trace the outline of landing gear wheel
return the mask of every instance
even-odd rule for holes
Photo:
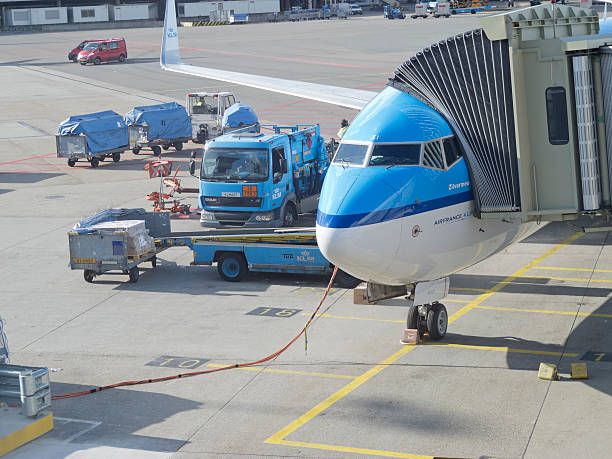
[[[446,333],[448,324],[448,318],[447,311],[444,305],[440,303],[433,303],[427,314],[427,329],[432,340],[439,340],[443,338]]]
[[[98,167],[99,163],[99,159],[96,157],[94,157],[90,160],[90,164],[92,168],[94,168]]]
[[[151,264],[154,269],[157,265],[157,260],[156,256],[153,256],[150,261],[151,261]]]
[[[67,163],[69,167],[74,167],[76,163],[76,160],[72,159],[68,159]]]
[[[171,145],[165,144],[163,144],[162,147],[163,150],[169,150],[170,146]]]
[[[217,267],[219,275],[221,276],[223,280],[231,282],[239,282],[247,274],[248,268],[245,259],[241,253],[226,252],[219,258]]]
[[[139,148],[141,147],[135,147],[132,149],[132,153],[136,155],[138,155],[141,149]]]
[[[101,63],[101,59],[98,57],[97,56],[94,60],[94,65],[99,65]]]
[[[84,270],[83,276],[84,274],[84,280],[89,283],[92,283],[95,276],[95,275],[94,271],[90,270]]]
[[[407,318],[406,328],[409,329],[414,329],[418,330],[419,328],[419,323],[420,321],[418,308],[419,307],[414,305],[409,307]]]
[[[161,147],[157,145],[155,145],[151,147],[152,151],[154,155],[159,156],[161,153]]]
[[[183,143],[179,141],[180,142],[175,142],[173,145],[176,151],[182,151],[183,147]]]
[[[335,278],[334,282],[337,286],[341,288],[352,289],[358,286],[362,281],[359,279],[345,272],[338,268]]]
[[[112,154],[112,158],[114,162],[119,162],[121,158],[119,152],[116,152]]]
[[[290,227],[297,223],[298,217],[296,209],[293,203],[288,202],[285,207],[282,225],[285,227]]]
[[[138,281],[139,277],[139,271],[137,266],[133,266],[129,271],[129,281],[132,283],[134,283]]]

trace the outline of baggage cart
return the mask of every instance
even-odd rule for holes
[[[167,139],[166,138],[149,140],[149,127],[146,125],[132,125],[128,127],[129,149],[131,149],[134,154],[138,154],[144,148],[151,148],[151,149],[155,155],[159,155],[162,150],[167,150],[171,147],[174,147],[176,151],[181,151],[183,148],[183,144],[191,140],[191,136],[187,137],[182,137]]]
[[[67,158],[67,165],[73,168],[79,159],[89,161],[92,167],[98,167],[99,163],[109,156],[115,162],[120,162],[120,154],[128,150],[127,145],[119,148],[110,149],[95,153],[91,153],[87,151],[87,136],[83,134],[79,135],[56,135],[56,150],[58,158]]]

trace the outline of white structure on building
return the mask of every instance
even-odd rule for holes
[[[124,4],[117,6],[109,5],[109,13],[111,21],[118,21],[148,19],[158,19],[158,9],[156,4],[152,3],[143,3],[141,4]]]
[[[280,13],[280,0],[231,0],[229,1],[210,2],[182,3],[178,3],[178,17],[221,17],[231,12],[235,14]]]
[[[47,24],[59,24],[68,23],[67,7],[53,7],[51,8],[39,8],[7,9],[6,14],[5,25],[10,26],[46,25]]]
[[[80,6],[70,7],[68,10],[68,16],[71,23],[98,22],[108,22],[109,18],[109,10],[108,5],[95,5],[93,6]]]

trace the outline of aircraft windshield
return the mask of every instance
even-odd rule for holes
[[[210,148],[205,152],[202,163],[201,174],[201,179],[209,181],[240,182],[264,182],[268,177],[268,150],[264,149],[242,148],[234,148],[230,149],[220,148]]]
[[[209,95],[203,96],[194,96],[189,96],[190,113],[195,114],[207,114],[214,115],[218,114],[218,99],[213,97]]]
[[[98,43],[88,43],[84,48],[84,50],[94,50],[98,48]]]
[[[333,163],[341,164],[362,165],[364,161],[369,145],[359,145],[355,144],[341,143],[334,157]]]
[[[421,144],[379,144],[381,145],[374,145],[369,165],[373,166],[418,165],[420,160]]]

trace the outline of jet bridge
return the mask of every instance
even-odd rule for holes
[[[523,221],[544,220],[571,220],[583,213],[609,213],[612,176],[612,35],[596,35],[599,30],[598,16],[593,10],[552,4],[547,4],[485,17],[481,21],[483,28],[449,38],[423,50],[400,66],[388,84],[416,97],[437,110],[447,119],[461,142],[470,173],[476,204],[475,214],[482,219],[519,218]]]

